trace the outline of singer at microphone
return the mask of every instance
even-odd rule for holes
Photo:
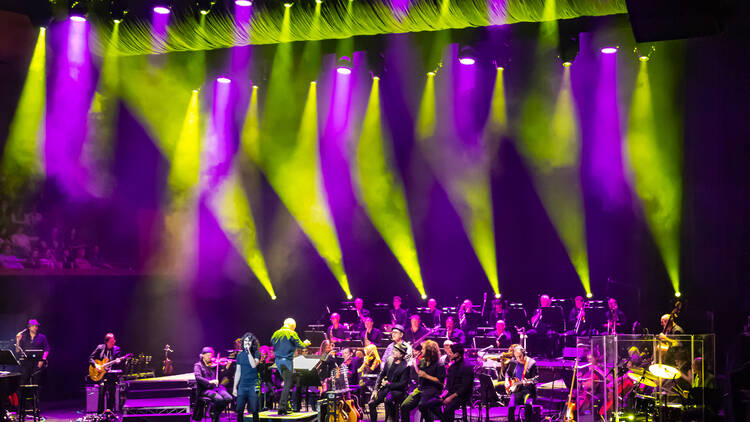
[[[39,332],[39,322],[33,318],[28,320],[27,327],[16,335],[16,348],[22,356],[21,363],[22,379],[22,383],[38,385],[40,375],[47,361],[50,350],[46,336]],[[42,354],[41,358],[31,356],[28,351],[42,350]]]

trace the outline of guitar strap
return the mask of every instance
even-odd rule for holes
[[[530,358],[526,357],[524,365],[524,370],[523,368],[522,376],[521,380],[525,380],[525,377],[528,365],[529,359]]]

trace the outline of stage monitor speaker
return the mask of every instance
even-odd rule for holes
[[[632,29],[637,42],[648,42],[698,37],[716,34],[723,30],[724,18],[726,11],[726,0],[625,0]]]

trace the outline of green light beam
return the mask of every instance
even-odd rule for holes
[[[418,139],[426,139],[432,137],[435,131],[436,121],[435,113],[436,109],[435,104],[435,86],[434,82],[435,72],[428,72],[426,81],[420,105],[419,113],[417,118],[416,129]]]
[[[40,29],[19,102],[17,106],[9,129],[9,133],[0,165],[0,173],[5,181],[3,188],[7,193],[14,192],[26,185],[30,178],[37,176],[44,176],[43,149],[45,138],[42,122],[45,114],[46,98],[46,27]]]
[[[275,58],[264,121],[260,124],[257,114],[257,94],[251,100],[242,133],[242,144],[247,153],[259,166],[266,175],[269,182],[280,198],[327,264],[347,297],[352,296],[343,263],[342,254],[324,192],[319,161],[317,115],[316,82],[311,82],[301,115],[300,124],[298,128],[288,122],[294,121],[295,110],[288,97],[278,97],[279,93],[289,91],[291,51],[287,49],[288,44],[280,44],[277,54],[289,55],[280,59]],[[261,142],[261,139],[273,139],[273,142]]]
[[[193,90],[178,138],[173,151],[168,179],[168,184],[173,198],[173,202],[177,207],[181,208],[191,202],[195,194],[194,188],[198,185],[200,170],[201,139],[202,135],[200,113],[199,90]]]
[[[578,127],[578,121],[572,95],[569,67],[563,67],[563,74],[555,105],[551,104],[537,88],[525,101],[520,141],[520,150],[531,167],[534,181],[541,200],[567,252],[573,266],[587,294],[590,293],[590,279],[585,229],[585,224],[579,173],[580,159],[580,137]]]
[[[392,152],[388,149],[382,127],[379,91],[379,78],[373,78],[370,96],[356,153],[357,174],[359,178],[359,191],[367,212],[379,232],[413,283],[422,298],[426,298],[426,294],[420,268],[403,184],[398,175],[392,168],[391,161]]]
[[[227,234],[237,250],[243,257],[251,270],[256,276],[271,298],[275,301],[276,297],[269,275],[264,257],[258,245],[256,228],[251,209],[246,193],[243,189],[239,176],[239,171],[235,168],[230,176],[225,179],[211,198],[211,208],[216,216],[223,231]]]
[[[680,235],[682,190],[681,165],[682,147],[678,137],[666,132],[666,128],[658,128],[656,122],[660,122],[660,126],[669,126],[668,120],[654,106],[652,88],[650,84],[648,63],[641,60],[631,105],[627,138],[627,151],[632,171],[630,175],[631,181],[642,204],[647,222],[663,260],[666,269],[675,292],[680,292]]]

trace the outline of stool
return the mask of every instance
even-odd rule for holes
[[[195,404],[195,408],[193,412],[193,420],[196,421],[206,420],[206,416],[209,415],[209,412],[212,405],[212,400],[207,397],[201,396],[196,398]]]
[[[456,417],[456,415],[454,412],[453,419],[454,421],[458,420],[462,420],[463,422],[467,422],[469,421],[468,417],[467,404],[463,403],[460,409],[462,413],[460,417]]]
[[[27,416],[31,416],[31,419],[35,422],[39,421],[40,417],[39,408],[39,386],[35,384],[30,384],[28,385],[20,385],[19,410],[19,422],[21,422],[25,420]]]

